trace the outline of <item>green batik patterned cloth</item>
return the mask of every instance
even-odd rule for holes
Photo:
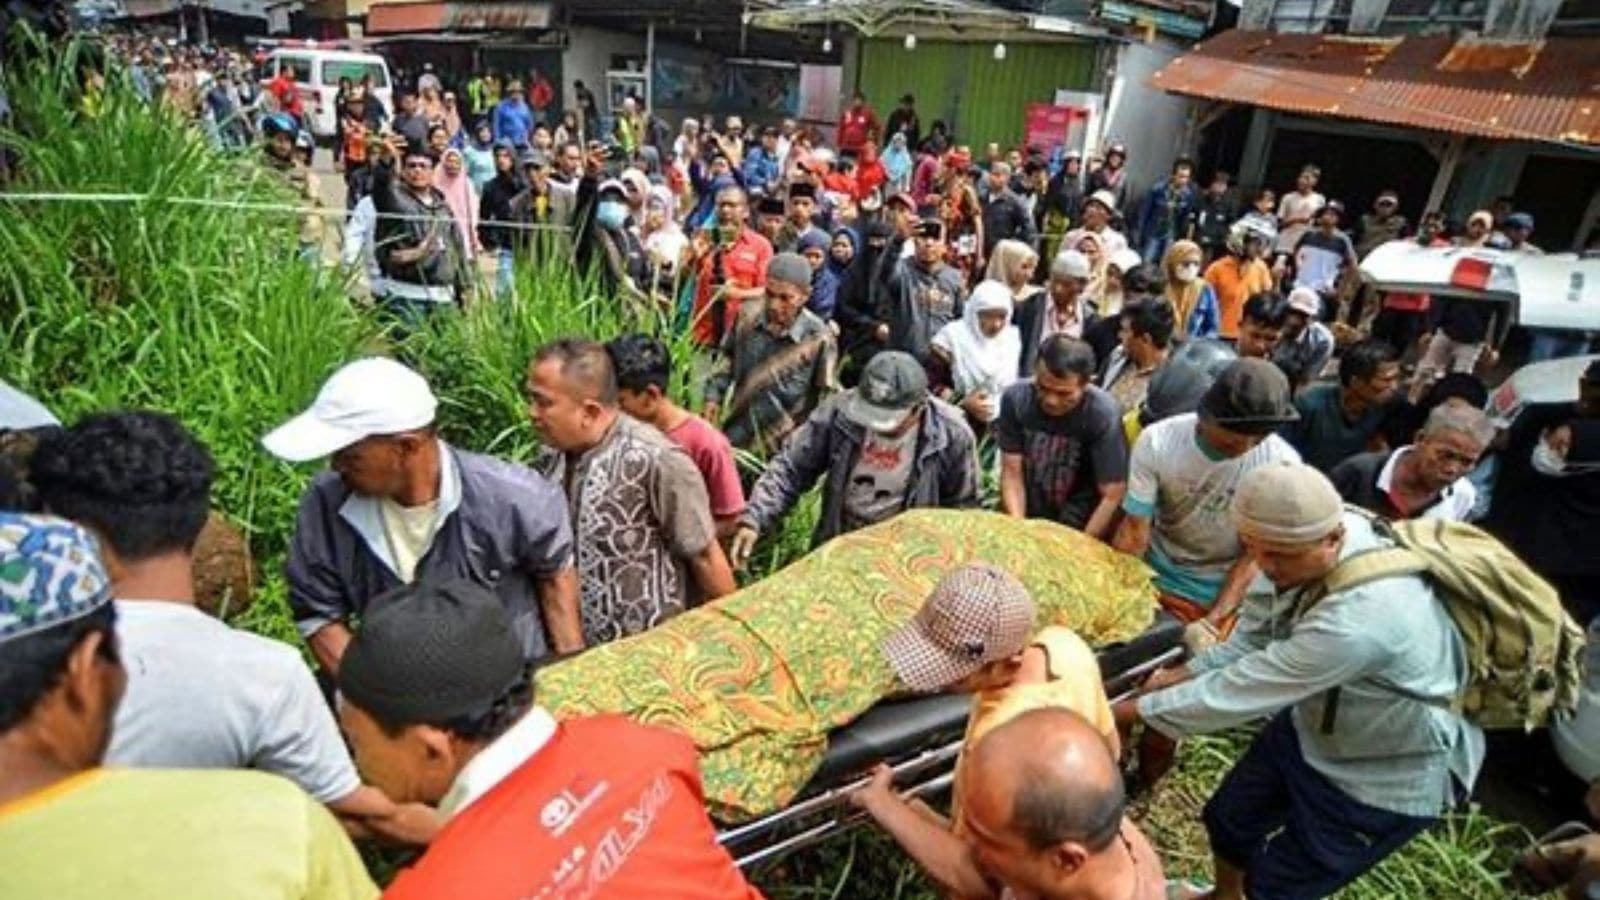
[[[1017,575],[1030,590],[1040,611],[1039,625],[1069,625],[1093,647],[1130,639],[1152,623],[1155,597],[1146,565],[1076,531],[1043,520],[1025,521],[981,511],[917,510],[833,540],[788,567],[732,595],[679,616],[650,631],[600,647],[538,671],[536,700],[560,718],[610,711],[688,734],[699,748],[708,806],[714,816],[729,823],[746,820],[786,806],[821,763],[830,730],[850,722],[886,696],[904,691],[878,647],[884,637],[911,618],[938,580],[951,569],[973,561],[988,561]]]

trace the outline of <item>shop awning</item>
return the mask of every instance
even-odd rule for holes
[[[549,2],[506,2],[502,0],[486,2],[373,3],[368,10],[366,33],[373,35],[452,31],[517,31],[551,28],[553,3]]]
[[[1307,115],[1330,116],[1462,135],[1600,146],[1600,38],[1556,37],[1533,43],[1512,44],[1445,37],[1365,37],[1228,30],[1153,74],[1149,83],[1168,92]]]

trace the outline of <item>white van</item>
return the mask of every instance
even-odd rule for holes
[[[386,60],[375,54],[320,48],[308,42],[306,46],[281,46],[273,51],[265,62],[260,76],[264,84],[276,77],[282,67],[292,65],[295,72],[296,84],[305,108],[307,124],[316,138],[332,138],[336,133],[335,100],[341,78],[349,78],[353,84],[360,84],[366,76],[371,76],[375,95],[390,117],[394,113],[391,76]]]

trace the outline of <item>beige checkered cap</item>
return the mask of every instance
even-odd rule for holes
[[[938,583],[913,619],[883,640],[880,648],[902,682],[914,691],[931,693],[943,690],[994,661],[1014,656],[1025,648],[1034,629],[1035,606],[1025,586],[1011,574],[987,563],[972,563],[951,571]]]

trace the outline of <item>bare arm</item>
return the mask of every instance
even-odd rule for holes
[[[310,636],[307,642],[320,667],[331,676],[336,676],[341,658],[352,637],[350,629],[343,622],[334,622],[325,626]]]
[[[1233,618],[1243,600],[1247,589],[1258,573],[1258,568],[1247,555],[1242,555],[1228,570],[1211,611],[1205,617],[1212,625],[1219,628]]]
[[[711,540],[705,549],[685,561],[691,576],[700,589],[705,600],[713,600],[730,594],[737,590],[737,585],[729,562],[719,541]]]
[[[552,648],[556,653],[570,653],[582,650],[584,646],[578,597],[579,593],[578,576],[574,567],[567,566],[538,581],[537,588],[547,633],[550,637]]]
[[[1149,548],[1151,533],[1151,519],[1129,514],[1124,516],[1111,543],[1115,550],[1137,557],[1143,557]]]
[[[1084,531],[1089,536],[1099,540],[1105,540],[1126,493],[1126,481],[1098,485],[1100,500],[1085,526]]]
[[[872,784],[853,795],[854,802],[866,811],[943,890],[963,898],[993,898],[997,896],[977,867],[965,842],[939,823],[935,817],[918,809],[921,803],[909,802],[895,794],[890,784],[891,774],[888,767],[880,764],[874,775]]]
[[[418,803],[396,804],[380,790],[371,786],[364,785],[327,805],[352,838],[372,838],[391,844],[413,846],[425,846],[431,841],[444,822],[435,809]]]
[[[1020,518],[1025,517],[1026,507],[1023,470],[1023,459],[1021,454],[1002,453],[1000,504],[1001,512],[1009,516]]]

